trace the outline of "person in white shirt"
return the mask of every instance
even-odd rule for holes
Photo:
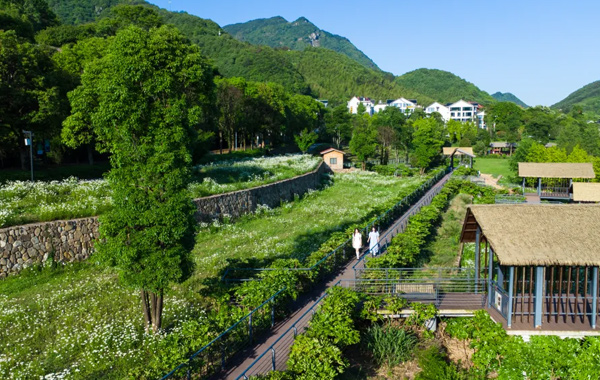
[[[379,231],[378,233],[375,226],[373,226],[368,238],[367,242],[369,243],[369,249],[372,255],[375,256],[379,253]]]
[[[353,247],[356,251],[357,260],[361,259],[360,258],[360,248],[361,250],[363,244],[362,241],[362,236],[358,228],[355,228],[354,232],[352,236],[352,245]]]

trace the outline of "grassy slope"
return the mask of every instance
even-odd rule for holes
[[[153,361],[163,361],[155,356],[157,338],[143,335],[138,293],[120,285],[115,272],[109,269],[101,269],[90,260],[61,270],[39,271],[31,270],[29,274],[0,281],[0,376],[7,379],[9,372],[18,378],[35,378],[50,373],[77,373],[76,378],[123,378],[131,376],[132,370],[142,370]],[[168,329],[179,329],[183,321],[193,319],[202,322],[203,314],[202,307],[211,301],[197,296],[203,281],[214,275],[231,260],[256,258],[264,262],[278,256],[304,255],[324,241],[330,232],[337,230],[344,224],[356,222],[370,210],[398,198],[413,185],[420,183],[420,179],[398,179],[373,175],[350,175],[345,178],[337,178],[332,186],[297,202],[272,211],[266,216],[245,218],[236,224],[203,230],[198,236],[194,251],[198,265],[194,275],[189,281],[170,290],[166,296],[163,326]]]
[[[434,235],[435,239],[428,244],[424,251],[429,260],[426,266],[437,267],[455,267],[460,244],[459,241],[467,206],[472,203],[472,196],[465,194],[458,194],[451,202],[449,207],[443,215],[441,224],[437,229]]]

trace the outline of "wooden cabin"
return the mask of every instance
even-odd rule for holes
[[[331,169],[334,170],[342,170],[344,167],[344,161],[345,153],[342,151],[334,148],[329,148],[319,153],[323,156],[324,163]]]
[[[461,243],[475,243],[475,283],[485,284],[487,288],[479,290],[486,295],[486,307],[494,319],[500,319],[506,329],[523,330],[540,329],[553,332],[573,331],[592,334],[591,330],[596,329],[598,316],[598,269],[600,265],[600,205],[540,205],[514,204],[510,205],[473,205],[468,208],[461,236]]]
[[[454,169],[454,158],[460,158],[460,163],[465,162],[465,158],[468,166],[471,168],[473,167],[473,159],[476,157],[473,151],[472,147],[443,147],[443,155],[450,158],[450,167]]]
[[[516,143],[500,142],[491,142],[489,145],[490,148],[489,151],[490,154],[505,155],[512,155],[512,154],[516,148]]]
[[[534,185],[537,189],[536,193],[529,193],[529,195],[535,195],[541,199],[570,200],[571,198],[573,179],[591,179],[595,178],[595,174],[592,163],[542,163],[520,162],[518,165],[518,176],[523,178],[522,185],[524,195],[528,195],[526,191],[526,185],[530,186]]]

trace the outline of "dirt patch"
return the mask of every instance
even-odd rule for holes
[[[481,173],[480,176],[484,181],[486,185],[490,186],[497,189],[504,189],[504,187],[498,184],[498,182],[501,178],[501,176],[497,177],[499,178],[494,178],[493,176],[489,174],[485,174]]]

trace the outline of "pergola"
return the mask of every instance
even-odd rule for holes
[[[487,302],[488,307],[495,309],[506,319],[508,328],[516,324],[529,324],[533,318],[533,327],[542,328],[543,319],[550,328],[560,329],[566,326],[595,329],[598,315],[598,269],[600,265],[600,205],[553,205],[504,204],[500,205],[473,205],[468,208],[461,236],[461,243],[475,243],[475,281],[484,276],[487,286]]]
[[[595,175],[592,163],[542,163],[520,162],[518,166],[519,177],[523,178],[522,186],[524,195],[525,193],[526,178],[537,178],[537,194],[540,198],[563,199],[570,199],[570,190],[573,183],[573,179],[590,179],[595,178]],[[542,179],[545,179],[545,184],[542,184]]]
[[[575,182],[573,185],[573,202],[587,202],[600,203],[600,183]]]
[[[470,161],[469,165],[471,169],[473,166],[473,159],[476,157],[473,151],[472,147],[443,147],[443,155],[450,157],[451,162],[450,167],[453,168],[454,166],[454,156],[461,157],[469,157]]]

